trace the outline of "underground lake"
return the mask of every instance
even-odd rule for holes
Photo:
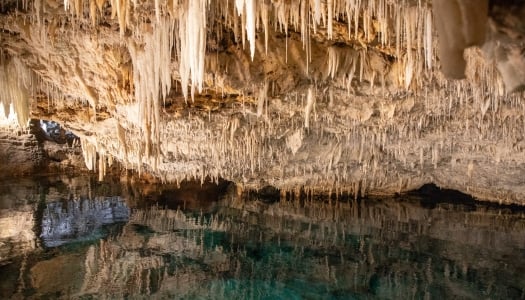
[[[117,298],[198,299],[524,299],[525,292],[525,210],[517,206],[503,206],[475,201],[460,193],[427,186],[415,192],[380,198],[359,198],[340,196],[282,193],[268,188],[255,192],[240,191],[235,185],[227,182],[211,183],[190,182],[158,186],[116,181],[100,182],[90,176],[70,177],[49,176],[6,180],[0,184],[0,298],[56,298],[79,299]]]

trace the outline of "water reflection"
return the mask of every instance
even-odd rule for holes
[[[84,189],[79,181],[50,185],[39,182],[24,185],[14,197],[16,203],[2,206],[0,213],[0,263],[0,297],[107,298],[139,297],[205,299],[283,298],[287,299],[318,298],[336,299],[363,298],[525,298],[525,218],[522,212],[512,212],[505,209],[480,205],[465,207],[448,203],[438,203],[431,209],[420,206],[418,198],[332,202],[283,200],[276,202],[239,198],[236,191],[224,185],[220,187],[193,185],[180,189],[164,186],[164,190],[153,189],[145,194],[130,186],[113,187],[96,184],[88,180]],[[2,203],[9,203],[4,193]]]
[[[129,209],[124,200],[120,197],[101,197],[103,198],[85,199],[73,199],[63,202],[52,202],[46,203],[46,207],[44,211],[41,225],[42,229],[41,238],[46,247],[54,247],[62,245],[66,243],[101,238],[104,225],[113,224],[128,221],[129,217]]]

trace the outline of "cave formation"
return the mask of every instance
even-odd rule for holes
[[[0,99],[4,112],[15,111],[18,123],[25,126],[29,119],[56,121],[79,137],[86,166],[102,176],[114,161],[141,174],[151,174],[163,182],[226,178],[247,189],[273,186],[285,192],[305,188],[311,193],[390,194],[414,189],[427,183],[458,190],[482,199],[525,205],[525,106],[522,89],[525,83],[525,62],[523,54],[525,4],[520,1],[416,0],[154,0],[2,0],[0,7]],[[0,135],[0,152],[23,151],[25,144],[14,147]],[[2,159],[4,166],[17,160]]]

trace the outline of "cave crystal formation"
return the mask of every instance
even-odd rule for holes
[[[459,190],[483,199],[525,204],[525,175],[525,107],[521,90],[525,82],[523,51],[524,6],[515,1],[499,5],[488,1],[458,0],[413,1],[409,0],[112,0],[2,0],[0,12],[0,99],[6,112],[14,110],[21,125],[31,118],[56,121],[80,137],[86,166],[102,175],[114,160],[126,168],[153,175],[168,182],[225,178],[246,189],[272,185],[282,190],[361,195],[403,192],[428,183]]]

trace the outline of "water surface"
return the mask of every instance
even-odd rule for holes
[[[459,299],[525,299],[525,217],[522,210],[475,203],[454,204],[454,199],[440,199],[435,194],[392,198],[332,201],[325,199],[272,201],[258,197],[238,197],[235,189],[224,183],[219,186],[188,184],[179,189],[171,186],[138,186],[134,184],[100,183],[87,178],[53,178],[23,179],[0,183],[0,298],[77,298],[276,299]]]

